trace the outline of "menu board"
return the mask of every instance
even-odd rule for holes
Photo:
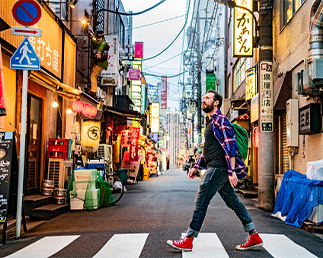
[[[12,155],[15,142],[14,141],[14,136],[13,132],[0,132],[0,223],[4,223],[7,219],[8,209],[8,203],[9,195],[10,181],[12,165]]]

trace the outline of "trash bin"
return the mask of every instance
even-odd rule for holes
[[[128,175],[127,174],[128,170],[123,168],[121,168],[117,170],[117,174],[120,178],[123,184],[126,184],[127,182]]]

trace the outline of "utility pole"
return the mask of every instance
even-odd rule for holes
[[[203,53],[201,53],[200,38],[200,18],[198,15],[197,20],[197,33],[196,31],[197,37],[197,106],[196,104],[197,112],[197,121],[198,125],[197,126],[198,140],[198,144],[202,143],[201,127],[201,81],[202,57]]]
[[[260,29],[259,34],[259,99],[259,132],[258,173],[259,177],[258,192],[258,196],[259,208],[269,211],[272,211],[274,206],[274,168],[273,127],[273,78],[272,66],[273,60],[273,31],[272,27],[273,5],[273,0],[259,0],[260,5],[259,10],[259,25]],[[271,94],[269,99],[267,94]]]

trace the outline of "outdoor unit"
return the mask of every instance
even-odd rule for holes
[[[99,144],[98,150],[97,153],[97,157],[102,157],[111,161],[112,161],[112,145],[104,144]]]
[[[48,174],[47,179],[55,181],[54,182],[54,186],[59,188],[66,189],[67,189],[72,172],[73,168],[73,160],[67,160],[54,158],[50,158],[48,162]]]

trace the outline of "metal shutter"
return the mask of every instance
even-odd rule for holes
[[[282,169],[281,173],[283,174],[284,173],[288,170],[290,166],[289,161],[288,149],[287,144],[287,138],[286,123],[287,119],[286,112],[283,112],[281,116],[281,135],[282,157]]]

